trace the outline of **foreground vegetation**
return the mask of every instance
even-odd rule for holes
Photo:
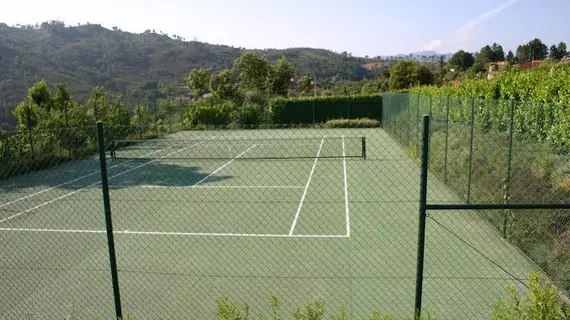
[[[519,290],[513,285],[509,285],[506,289],[505,297],[496,303],[492,311],[491,319],[496,320],[565,320],[570,319],[570,307],[561,300],[556,287],[547,279],[536,273],[530,273],[528,287],[523,290]],[[225,294],[216,304],[216,314],[211,317],[220,320],[284,320],[288,319],[295,320],[357,320],[352,317],[344,306],[340,306],[336,312],[329,312],[324,301],[318,300],[296,308],[290,316],[284,315],[277,297],[272,297],[270,304],[269,312],[255,315],[251,314],[250,307],[246,304],[241,305],[233,300]],[[402,320],[406,319],[423,320],[434,320],[438,318],[431,312],[424,311],[421,318],[415,317],[405,318],[374,312],[371,316],[360,320]],[[70,314],[69,320],[79,320],[78,315]],[[124,320],[136,320],[132,315],[126,315]]]

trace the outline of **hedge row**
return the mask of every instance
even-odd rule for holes
[[[269,119],[272,123],[279,124],[301,124],[320,123],[335,119],[351,119],[368,118],[382,121],[382,95],[365,95],[360,96],[343,97],[339,96],[311,97],[283,98],[282,97],[270,99],[268,103],[268,111]]]

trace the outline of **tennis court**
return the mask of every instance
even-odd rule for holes
[[[249,303],[251,314],[269,310],[272,295],[279,298],[285,312],[313,300],[324,300],[330,312],[344,304],[349,315],[355,318],[369,316],[375,311],[408,317],[413,310],[416,265],[419,168],[406,152],[381,129],[282,129],[179,132],[153,141],[113,141],[107,161],[116,250],[123,310],[139,319],[172,318],[203,319],[215,317],[216,301],[226,294],[238,302]],[[1,269],[0,318],[61,318],[71,316],[112,318],[114,311],[98,160],[94,158],[64,164],[3,181],[0,208]],[[502,239],[491,226],[474,212],[432,214],[437,221],[428,226],[424,307],[441,318],[488,317],[496,300],[503,295],[505,286],[536,268],[523,254]],[[438,181],[430,181],[430,196],[455,201],[455,195]]]

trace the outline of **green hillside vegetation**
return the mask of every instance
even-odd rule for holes
[[[232,68],[234,60],[244,53],[246,49],[220,45],[213,45],[197,41],[188,41],[180,36],[163,34],[150,30],[140,34],[124,32],[117,28],[110,30],[99,25],[89,24],[70,27],[59,21],[52,21],[32,26],[10,26],[0,23],[0,123],[15,125],[15,119],[9,114],[26,94],[26,88],[43,79],[49,84],[66,83],[79,101],[85,101],[91,94],[93,86],[105,86],[112,95],[120,95],[132,106],[140,102],[153,105],[158,98],[190,96],[183,81],[192,69],[205,68],[216,72],[226,68]],[[355,57],[347,53],[335,53],[329,50],[305,48],[291,48],[283,50],[253,50],[260,55],[266,55],[269,62],[273,63],[284,56],[292,63],[297,74],[316,76],[320,85],[329,82],[331,78],[350,80],[357,80],[374,75],[361,65],[371,59]]]

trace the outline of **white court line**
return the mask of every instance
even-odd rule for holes
[[[114,231],[113,234],[138,235],[163,236],[208,236],[231,237],[251,237],[274,238],[348,238],[348,235],[299,235],[277,234],[258,234],[236,233],[212,233],[190,232],[170,232],[136,231],[127,230],[123,231]],[[106,230],[93,230],[71,229],[53,229],[13,228],[0,228],[0,231],[11,232],[27,232],[50,233],[67,233],[90,234],[106,234]]]
[[[292,224],[289,233],[290,236],[292,236],[298,220],[309,186],[320,155],[325,138],[326,137],[323,137],[320,143],[320,145],[316,156],[312,167],[306,184],[297,210]]]
[[[0,223],[10,220],[23,214],[32,211],[49,204],[67,197],[101,183],[101,181],[96,182],[84,187],[75,190],[66,194],[43,203],[31,208],[25,210],[1,220],[0,219]],[[145,166],[150,164],[156,161],[161,159],[172,155],[185,150],[200,143],[198,143],[176,151],[168,154],[157,159],[152,160],[114,175],[108,178],[111,179],[122,175]]]
[[[348,191],[347,173],[346,158],[345,145],[344,134],[342,137],[343,164],[344,180],[344,187],[345,209],[346,229],[346,233],[347,237],[350,237],[350,221],[349,212]]]
[[[166,188],[173,189],[177,188],[192,189],[245,189],[295,189],[304,188],[304,186],[281,186],[263,185],[259,186],[255,185],[225,185],[215,186],[211,185],[185,186],[178,186],[174,185],[170,186],[154,185],[110,185],[109,187],[110,189],[137,188]]]
[[[202,182],[206,180],[216,173],[223,169],[223,168],[227,166],[247,152],[257,146],[254,144],[249,148],[238,155],[220,167],[210,174],[193,185],[195,187],[202,183]]]
[[[34,196],[36,196],[46,192],[74,182],[88,177],[96,174],[100,173],[100,171],[96,171],[91,173],[90,173],[57,185],[37,192],[27,195],[23,197],[6,203],[0,204],[0,208],[11,204],[16,203]],[[110,169],[115,167],[122,166],[135,160],[137,159],[132,159],[119,164],[114,165],[109,167],[108,169]],[[162,150],[159,150],[142,155],[141,157],[147,156],[164,150],[165,149],[160,149]]]

